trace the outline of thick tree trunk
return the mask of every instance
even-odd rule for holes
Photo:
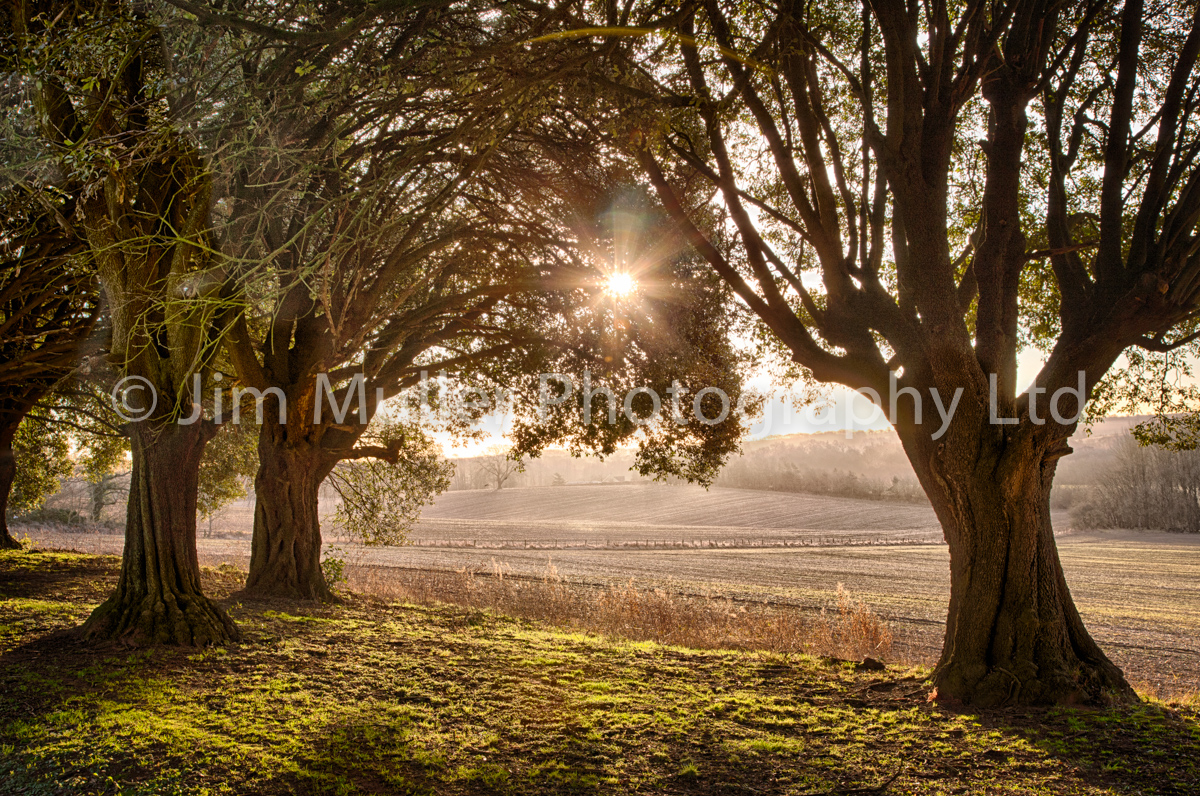
[[[196,510],[199,461],[211,431],[202,423],[187,425],[142,421],[129,426],[133,459],[121,575],[115,593],[93,613],[82,628],[89,638],[113,638],[137,645],[169,644],[202,646],[238,639],[239,632],[226,613],[202,594],[196,548]]]
[[[951,596],[943,651],[934,679],[939,695],[981,707],[1009,704],[1101,703],[1128,698],[1133,694],[1119,669],[1109,661],[1086,630],[1071,598],[1058,555],[1051,524],[1049,496],[1057,459],[1070,451],[1064,441],[1047,443],[1033,434],[1016,431],[1008,435],[992,424],[969,439],[960,433],[958,442],[921,445],[928,454],[911,457],[943,525],[951,556]]]
[[[0,422],[0,533],[0,549],[20,549],[20,544],[11,535],[8,529],[7,520],[8,503],[16,472],[16,464],[12,446],[13,440],[20,422],[20,418],[10,422],[7,418]]]
[[[283,598],[331,601],[334,597],[324,578],[320,563],[321,539],[318,511],[318,491],[332,465],[321,454],[320,450],[305,440],[289,439],[287,427],[269,420],[262,427],[259,443],[259,467],[255,481],[256,502],[250,568],[244,594],[253,598]]]

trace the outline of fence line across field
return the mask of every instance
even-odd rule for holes
[[[574,549],[588,550],[605,549],[623,550],[634,549],[660,550],[665,549],[744,549],[822,547],[920,545],[942,545],[945,541],[939,535],[929,534],[893,537],[861,534],[845,535],[830,535],[782,538],[664,539],[587,539],[577,540],[555,539],[511,539],[507,540],[411,538],[408,546],[425,548],[559,550]]]

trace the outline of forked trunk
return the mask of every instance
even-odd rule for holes
[[[981,707],[1009,704],[1099,703],[1128,698],[1133,693],[1118,667],[1111,663],[1088,633],[1073,603],[1058,555],[1051,524],[1049,494],[1058,458],[1070,451],[1065,441],[1049,446],[1028,434],[1006,435],[991,425],[975,436],[969,446],[955,446],[953,441],[932,448],[931,455],[912,457],[944,529],[951,557],[951,594],[943,652],[934,677],[939,695]]]
[[[247,597],[264,598],[276,597],[329,601],[335,599],[324,578],[320,563],[321,539],[318,511],[318,494],[320,486],[330,469],[318,449],[303,440],[296,442],[288,440],[286,426],[267,421],[262,427],[259,443],[259,467],[255,481],[256,502],[250,568],[244,593]]]
[[[125,542],[121,573],[115,593],[92,613],[82,629],[88,638],[114,638],[137,645],[166,644],[204,646],[238,639],[239,631],[223,610],[202,594],[196,547],[196,511],[199,461],[211,431],[205,424],[183,425],[146,421],[129,424],[133,463],[128,503]]]
[[[6,418],[0,422],[0,532],[0,549],[20,549],[20,544],[11,535],[8,529],[7,520],[8,503],[16,473],[16,464],[12,444],[21,419],[11,421]]]

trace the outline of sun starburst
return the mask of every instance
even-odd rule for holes
[[[637,288],[637,281],[632,275],[626,272],[617,271],[611,273],[606,277],[603,290],[609,295],[615,298],[626,298],[633,294]]]

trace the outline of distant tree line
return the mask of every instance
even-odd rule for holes
[[[1200,450],[1177,451],[1154,447],[1142,447],[1131,437],[1122,440],[1106,468],[1099,473],[1094,486],[1087,488],[1082,499],[1071,506],[1071,518],[1076,527],[1147,529],[1200,533]]]
[[[778,456],[743,457],[730,462],[723,471],[716,484],[723,487],[802,493],[877,500],[896,500],[921,503],[927,502],[927,498],[915,478],[904,479],[895,475],[890,480],[868,477],[848,470],[815,468],[781,460]]]

